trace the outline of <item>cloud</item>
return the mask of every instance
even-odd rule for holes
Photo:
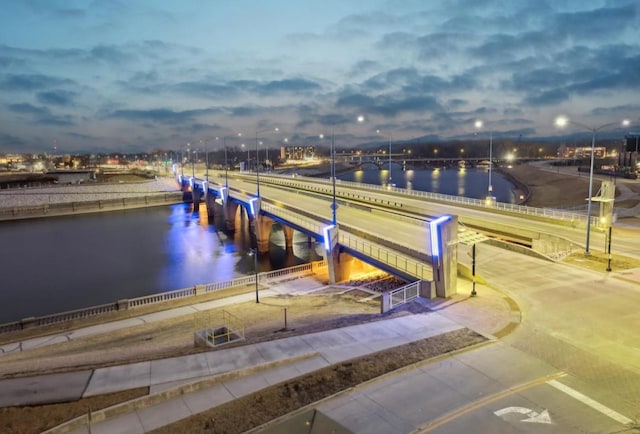
[[[263,95],[273,95],[290,93],[292,94],[307,93],[321,89],[321,86],[317,83],[310,80],[299,78],[291,79],[276,80],[265,83],[258,86],[258,92]]]
[[[340,97],[336,102],[337,108],[347,108],[354,109],[360,113],[374,114],[393,117],[403,113],[410,113],[417,114],[440,109],[440,105],[434,97],[426,95],[421,95],[397,98],[386,96],[371,97],[360,93],[352,93]]]
[[[42,92],[37,93],[36,97],[41,103],[60,106],[74,106],[74,101],[73,101],[77,94],[74,92],[62,90],[55,90]]]
[[[64,78],[60,78],[41,74],[7,74],[0,76],[0,89],[11,91],[31,91],[49,88],[51,87],[75,84],[73,80]]]
[[[74,124],[72,115],[55,115],[46,107],[38,107],[28,103],[16,103],[6,106],[10,111],[19,114],[27,115],[39,124],[58,126],[70,126]]]
[[[169,109],[154,109],[142,110],[125,109],[121,110],[115,110],[106,117],[123,119],[134,122],[143,121],[149,121],[153,123],[176,124],[195,120],[200,116],[212,114],[219,114],[219,110],[213,109],[204,109],[177,111]]]

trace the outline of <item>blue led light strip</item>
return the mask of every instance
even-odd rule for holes
[[[326,251],[329,252],[331,249],[330,239],[329,234],[330,236],[329,231],[330,231],[336,227],[334,225],[330,225],[324,228],[323,229],[324,239],[324,243]]]

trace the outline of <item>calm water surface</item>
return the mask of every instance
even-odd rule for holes
[[[166,291],[248,275],[254,273],[254,259],[249,253],[251,245],[249,233],[246,227],[231,234],[222,233],[207,220],[206,211],[193,213],[190,203],[173,206],[78,216],[73,216],[0,223],[0,256],[1,284],[0,323],[53,313]],[[268,271],[322,259],[316,252],[316,243],[310,244],[303,234],[295,233],[293,251],[285,251],[282,229],[275,224],[269,254],[259,256],[259,271]]]
[[[484,199],[488,192],[488,170],[480,168],[467,168],[461,169],[456,167],[435,169],[419,169],[403,171],[399,165],[392,164],[391,174],[392,182],[397,187],[456,196],[462,196],[479,199]],[[340,175],[337,178],[349,181],[383,185],[388,184],[389,173],[387,165],[382,171],[372,166],[366,166],[361,170]],[[513,185],[500,174],[493,170],[491,176],[494,195],[499,202],[512,203],[516,201],[513,190]]]
[[[0,291],[2,298],[0,305],[0,323],[90,306],[252,274],[255,260],[249,255],[251,240],[246,226],[232,234],[221,232],[213,222],[209,222],[204,208],[194,213],[190,204],[182,204],[167,207],[0,223]],[[392,167],[392,182],[398,187],[483,198],[487,193],[488,173],[482,169],[408,170]],[[259,258],[259,271],[268,271],[321,259],[321,245],[309,242],[303,234],[294,231],[294,245],[292,251],[285,250],[282,229],[275,223],[271,239],[270,253]],[[387,184],[388,171],[371,167],[361,171],[340,175],[340,179],[377,184]],[[498,201],[513,202],[512,185],[493,171],[492,182]]]

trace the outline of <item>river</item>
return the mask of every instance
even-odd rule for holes
[[[0,223],[0,272],[2,300],[0,304],[0,323],[38,316],[193,286],[197,284],[225,280],[253,273],[254,260],[250,253],[250,237],[246,227],[232,234],[221,231],[209,221],[203,207],[194,213],[190,203],[170,206],[95,214],[4,222]],[[405,172],[394,168],[391,174],[395,186],[480,198],[487,194],[487,171],[479,169],[414,170]],[[305,235],[295,232],[292,252],[285,249],[282,230],[276,223],[271,238],[270,254],[259,257],[258,271],[268,271],[321,259],[321,245],[309,242]],[[372,183],[387,183],[388,171],[371,168],[341,175],[341,179]],[[494,171],[492,180],[495,195],[501,202],[513,202],[512,185]]]

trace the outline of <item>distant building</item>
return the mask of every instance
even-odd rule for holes
[[[280,153],[281,158],[287,160],[307,160],[315,158],[315,146],[291,146],[287,147],[283,146]]]
[[[591,152],[591,146],[567,146],[563,144],[560,147],[558,151],[558,156],[562,158],[572,158],[577,159],[590,158]],[[605,158],[606,154],[606,147],[594,147],[594,158]]]

